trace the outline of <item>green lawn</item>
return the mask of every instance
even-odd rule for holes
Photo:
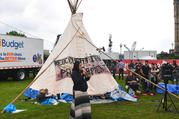
[[[156,109],[159,103],[160,102],[152,102],[152,100],[156,100],[161,99],[162,95],[158,94],[154,96],[140,96],[140,97],[137,102],[120,101],[112,103],[104,104],[93,104],[92,107],[92,118],[95,119],[148,119],[179,119],[179,114],[166,112],[162,111],[156,113]],[[59,104],[55,106],[30,104],[32,101],[27,102],[23,101],[20,101],[20,99],[24,99],[26,97],[22,96],[15,104],[16,108],[19,109],[26,109],[26,111],[15,114],[8,113],[0,114],[0,119],[58,119],[69,119],[70,104],[63,103],[59,103]],[[0,81],[0,110],[1,110],[6,106],[32,81],[32,79],[28,79],[24,81],[10,81],[12,80],[4,81]],[[175,102],[175,104],[179,111],[179,100],[178,100],[173,97],[172,98]],[[118,81],[121,85],[124,90],[124,81]]]

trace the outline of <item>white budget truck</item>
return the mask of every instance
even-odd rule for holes
[[[31,38],[14,36],[8,35],[0,34],[0,80],[2,79],[6,79],[9,77],[13,77],[14,80],[22,80],[27,79],[25,78],[29,76],[29,72],[35,73],[39,70],[43,63],[43,40],[41,39]]]

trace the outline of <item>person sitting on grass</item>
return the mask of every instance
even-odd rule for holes
[[[39,102],[43,102],[44,101],[48,98],[50,97],[47,97],[48,91],[48,89],[40,89],[40,94],[36,96],[37,98],[38,103]]]
[[[128,76],[126,78],[126,86],[128,86],[127,93],[129,90],[130,89],[131,89],[136,93],[140,94],[141,92],[139,90],[139,86],[136,76],[135,78],[132,72],[128,72]],[[137,97],[139,96],[136,96],[134,93],[134,97]]]

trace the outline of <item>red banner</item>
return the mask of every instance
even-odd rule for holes
[[[173,59],[168,59],[170,60],[141,60],[139,61],[143,64],[144,61],[148,61],[149,66],[150,68],[152,63],[156,63],[158,66],[159,67],[162,65],[163,61],[166,61],[171,64],[173,63]],[[124,66],[128,68],[129,63],[130,65],[131,60],[122,60],[122,62],[126,65]],[[124,68],[124,74],[128,73],[127,72],[126,68]],[[176,63],[179,65],[179,59],[175,61],[177,62]],[[134,65],[137,61],[138,60],[133,60]],[[118,71],[118,67],[116,64],[117,68],[117,74],[119,70]]]

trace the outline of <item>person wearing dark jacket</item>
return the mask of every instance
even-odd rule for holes
[[[159,70],[159,69],[156,63],[152,63],[151,68],[151,70],[150,79],[153,83],[158,84],[159,80],[158,78]],[[154,93],[156,92],[156,88],[158,88],[152,84],[150,84],[149,87],[151,91],[151,93],[155,94]]]
[[[72,79],[74,84],[73,87],[73,101],[71,106],[70,115],[70,119],[78,119],[76,118],[85,119],[91,119],[91,107],[89,97],[87,93],[87,91],[88,87],[87,82],[90,78],[90,75],[87,75],[86,71],[82,70],[82,64],[80,62],[76,61],[74,64],[74,66],[72,70]]]
[[[136,73],[139,74],[140,74],[140,70],[142,66],[142,64],[139,59],[138,59],[134,66],[135,70]]]
[[[139,88],[139,84],[137,79],[133,74],[133,73],[129,71],[128,74],[128,76],[126,78],[126,86],[128,86],[127,91],[128,92],[129,92],[129,88],[131,88],[134,92],[139,94],[140,93]],[[136,96],[134,93],[134,97],[137,97],[139,96]]]
[[[140,72],[143,77],[147,79],[149,79],[150,71],[151,70],[148,64],[148,61],[145,61],[144,65],[141,67]],[[147,81],[144,79],[141,80],[142,86],[142,95],[147,95],[149,92],[150,94],[150,92],[147,86]],[[153,95],[152,93],[151,95]]]
[[[179,67],[177,63],[176,64],[176,60],[173,60],[172,68],[174,69],[172,69],[173,79],[170,80],[172,80],[172,84],[174,84],[174,78],[176,81],[176,85],[178,85],[179,77]]]
[[[111,64],[111,68],[110,68],[112,71],[112,73],[115,80],[116,76],[116,62],[112,62]]]
[[[133,60],[131,60],[130,65],[129,63],[128,68],[132,70],[133,72],[135,68],[134,69],[135,63],[134,65]]]

